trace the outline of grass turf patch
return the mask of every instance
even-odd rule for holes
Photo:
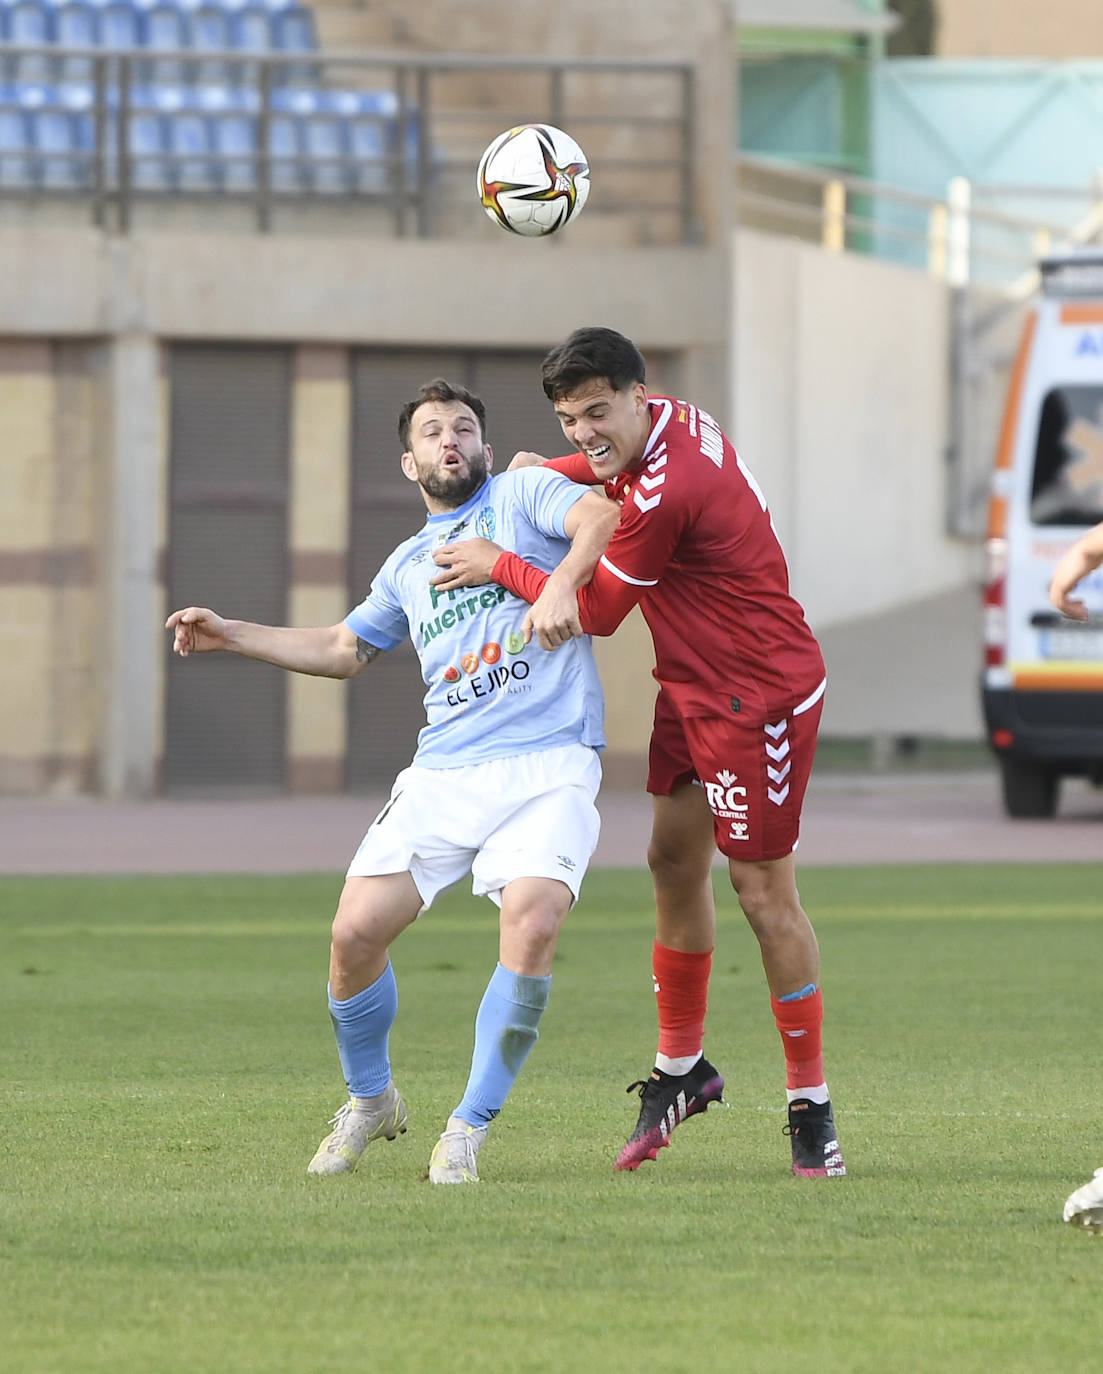
[[[423,1179],[430,1148],[464,1088],[475,1010],[496,956],[495,909],[457,891],[441,900],[393,949],[401,1002],[391,1044],[396,1078],[411,1109],[408,1135],[372,1146],[353,1176],[309,1179],[304,1168],[343,1094],[323,995],[329,920],[340,885],[337,878],[0,879],[0,973],[3,1184],[0,1188],[0,1364],[18,1371],[312,1371],[350,1362],[417,1372],[476,1362],[512,1372],[639,1368],[783,1371],[806,1359],[819,1371],[1097,1369],[1095,1324],[1103,1244],[1059,1224],[1062,1199],[1103,1160],[1092,1048],[1097,1045],[1103,866],[947,866],[803,870],[800,885],[823,949],[828,1074],[851,1177],[841,1182],[793,1180],[787,1172],[781,1057],[753,937],[719,879],[720,926],[705,1047],[726,1077],[729,1106],[686,1123],[657,1161],[627,1175],[610,1169],[639,1105],[623,1085],[647,1072],[656,1034],[649,971],[652,915],[646,874],[594,871],[563,934],[541,1040],[481,1154],[478,1188],[432,1189]]]

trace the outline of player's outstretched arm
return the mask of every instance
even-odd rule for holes
[[[380,652],[377,648],[360,639],[343,623],[328,627],[278,627],[224,618],[208,608],[191,606],[174,612],[167,619],[165,627],[173,632],[173,650],[183,658],[195,653],[227,651],[303,674],[341,679],[353,677]]]
[[[1068,550],[1055,567],[1049,590],[1049,597],[1054,607],[1071,618],[1083,621],[1088,620],[1088,612],[1084,602],[1071,598],[1071,592],[1085,576],[1103,563],[1103,522],[1089,531]]]

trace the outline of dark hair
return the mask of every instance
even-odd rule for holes
[[[595,379],[605,379],[615,391],[627,390],[633,383],[646,383],[646,371],[643,356],[631,340],[614,330],[602,327],[585,327],[576,330],[561,344],[553,348],[544,358],[541,369],[543,390],[550,400],[555,401],[571,394],[584,384]]]
[[[469,407],[477,417],[483,442],[486,443],[486,414],[485,405],[479,397],[465,388],[438,377],[423,384],[415,397],[403,406],[398,417],[398,433],[405,453],[410,450],[412,416],[421,405],[431,401],[446,402],[459,402]]]

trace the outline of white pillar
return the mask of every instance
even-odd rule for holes
[[[106,387],[111,414],[109,480],[103,560],[102,644],[104,656],[101,761],[102,790],[110,797],[136,797],[152,795],[155,787],[155,756],[160,705],[156,698],[157,666],[164,639],[156,622],[161,608],[157,570],[161,498],[158,453],[158,350],[155,338],[146,332],[123,332],[112,338]]]

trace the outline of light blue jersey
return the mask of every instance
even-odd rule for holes
[[[520,632],[528,604],[497,584],[443,592],[428,584],[440,571],[431,556],[437,546],[477,536],[490,539],[546,572],[554,569],[569,548],[563,525],[565,514],[586,490],[548,469],[532,467],[492,476],[468,502],[457,510],[429,517],[420,532],[397,547],[382,566],[366,599],[346,617],[345,624],[361,639],[383,650],[392,650],[409,634],[420,660],[427,691],[424,700],[427,724],[419,734],[414,763],[428,767],[457,767],[574,743],[603,748],[603,699],[589,636],[575,638],[549,653],[533,638],[527,646]]]

